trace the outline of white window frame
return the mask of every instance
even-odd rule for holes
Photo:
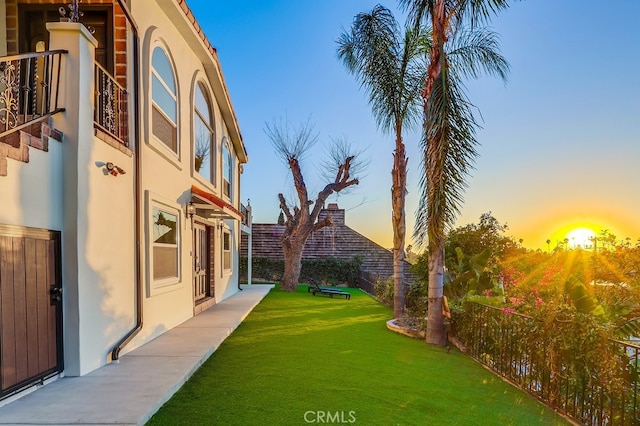
[[[221,191],[224,196],[231,201],[233,201],[233,182],[234,178],[233,155],[232,156],[233,151],[226,136],[222,139],[222,186]],[[228,166],[229,179],[227,180],[225,175],[227,171]],[[225,166],[225,160],[229,160],[226,168]],[[228,193],[226,192],[228,187]]]
[[[174,202],[169,201],[154,193],[147,191],[146,194],[147,216],[147,258],[148,296],[153,296],[178,289],[183,286],[182,255],[182,245],[184,222],[182,210],[180,205]],[[154,249],[157,245],[154,241],[154,210],[164,211],[176,217],[176,248],[177,276],[158,279],[154,278]]]
[[[197,80],[193,89],[193,102],[192,106],[193,120],[192,157],[193,165],[192,163],[193,176],[204,183],[215,188],[217,184],[217,174],[219,169],[218,160],[218,153],[215,122],[215,111],[210,88],[203,80]],[[210,132],[211,136],[209,157],[210,169],[210,180],[200,173],[195,168],[195,162],[197,134],[196,135],[197,128],[196,124],[197,120],[201,120]],[[203,120],[203,112],[198,109],[196,103],[196,95],[199,85],[209,108],[209,117],[207,121]]]
[[[149,87],[148,98],[149,102],[148,115],[148,129],[149,135],[148,140],[151,147],[162,156],[178,168],[182,169],[180,162],[180,155],[181,149],[180,138],[180,100],[178,75],[170,51],[164,43],[157,42],[152,45],[149,55]],[[154,108],[168,121],[175,125],[176,139],[176,152],[162,140],[153,133],[153,114]],[[161,85],[168,91],[170,96],[174,97],[176,112],[176,120],[174,124],[173,119],[169,118],[163,109],[154,101],[153,85],[154,75],[158,79]],[[166,86],[166,83],[160,74],[155,69],[153,65],[153,54],[157,48],[162,50],[169,62],[175,84],[175,94]]]
[[[226,227],[222,229],[221,238],[221,257],[222,255],[221,264],[221,269],[224,275],[228,275],[232,273],[233,269],[233,265],[232,246],[233,246],[232,239],[232,230]],[[229,260],[229,266],[225,268],[225,254],[228,254]],[[225,248],[225,238],[228,239],[228,248]]]

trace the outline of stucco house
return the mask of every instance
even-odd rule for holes
[[[82,376],[112,361],[239,291],[238,252],[241,234],[250,232],[247,210],[240,202],[240,178],[248,157],[215,49],[210,44],[184,0],[84,0],[78,14],[75,1],[0,0],[0,50],[0,291],[0,398],[5,398],[27,387],[60,376]]]

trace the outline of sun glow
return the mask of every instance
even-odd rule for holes
[[[593,240],[596,235],[594,231],[588,228],[580,227],[572,230],[567,234],[566,239],[567,243],[570,248],[591,248],[593,245]]]

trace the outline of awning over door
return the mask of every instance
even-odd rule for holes
[[[221,219],[229,219],[242,220],[242,213],[232,205],[226,201],[214,194],[204,190],[192,184],[191,191],[191,201],[196,208],[196,215],[206,218]]]

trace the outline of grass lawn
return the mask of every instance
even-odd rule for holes
[[[340,297],[311,296],[302,285],[297,293],[288,293],[274,289],[179,391],[153,416],[148,425],[296,425],[331,423],[374,425],[549,425],[568,423],[548,408],[489,372],[466,356],[454,349],[449,353],[444,349],[387,330],[385,323],[393,312],[357,289],[348,289],[352,294],[351,301]]]

